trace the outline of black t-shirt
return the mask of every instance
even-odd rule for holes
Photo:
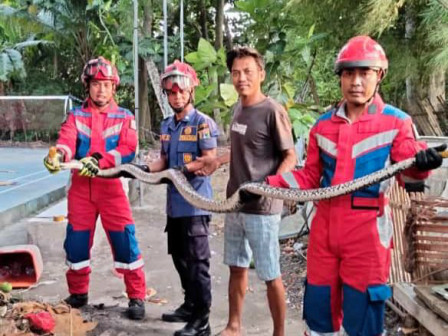
[[[267,175],[275,175],[283,157],[282,152],[288,149],[294,148],[290,119],[282,106],[271,98],[268,97],[261,102],[244,108],[239,101],[235,107],[233,119],[231,123],[230,133],[231,145],[230,176],[227,188],[227,197],[231,196],[244,182],[264,180]],[[276,214],[282,212],[282,201],[269,198],[262,197],[244,205],[240,212],[258,214]]]

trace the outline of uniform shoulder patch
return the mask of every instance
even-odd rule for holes
[[[198,132],[199,139],[206,139],[211,138],[211,133],[209,125],[206,123],[204,123],[199,125]]]
[[[198,125],[198,130],[200,131],[204,129],[209,128],[209,124],[207,123],[202,123]]]

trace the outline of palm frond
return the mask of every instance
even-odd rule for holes
[[[368,0],[366,4],[361,5],[360,9],[360,13],[364,13],[363,17],[362,19],[363,23],[359,29],[359,32],[363,34],[380,34],[391,27],[397,19],[399,15],[399,11],[405,4],[406,0]]]
[[[39,40],[26,40],[28,41],[21,42],[14,45],[14,49],[20,50],[25,48],[30,47],[42,45],[50,45],[55,43],[53,41]]]

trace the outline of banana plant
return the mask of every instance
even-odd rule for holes
[[[232,84],[223,83],[219,83],[219,79],[227,77],[226,56],[224,48],[220,48],[217,52],[208,40],[202,39],[199,40],[197,51],[191,52],[185,56],[186,61],[192,65],[198,73],[201,82],[195,93],[195,104],[199,109],[208,114],[213,115],[214,109],[219,109],[221,116],[225,121],[229,121],[229,115],[230,107],[237,102],[238,96]]]

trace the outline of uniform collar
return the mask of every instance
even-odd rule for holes
[[[364,121],[368,121],[374,118],[377,113],[382,113],[385,105],[380,95],[377,92],[373,98],[370,104],[366,108],[361,116],[358,121],[362,122]],[[347,121],[351,123],[349,119],[346,114],[345,108],[346,104],[345,100],[343,100],[335,107],[335,111],[332,116],[333,120],[342,119]]]
[[[180,123],[187,123],[191,120],[193,116],[196,112],[196,109],[193,107],[184,117],[184,118],[179,121],[176,126],[176,124],[175,117],[177,116],[173,115],[171,120],[169,126],[172,130],[175,130]]]
[[[99,111],[96,105],[91,101],[90,97],[86,99],[83,104],[83,109],[85,112],[96,113],[108,113],[117,109],[119,107],[118,106],[113,98],[111,100],[108,106],[105,110],[101,111]]]

